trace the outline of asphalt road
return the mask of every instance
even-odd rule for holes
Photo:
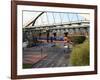
[[[56,51],[53,47],[51,50],[49,50],[48,54],[47,52],[48,56],[46,58],[34,65],[33,63],[33,68],[40,68],[53,67],[63,67],[68,66],[69,58],[69,56],[70,54],[63,51],[65,50],[61,49],[56,49]]]
[[[32,65],[32,68],[40,68],[55,67],[64,67],[68,66],[69,63],[70,53],[69,49],[65,48],[67,49],[63,48],[55,47],[42,47],[42,50],[41,47],[33,47],[31,48],[25,48],[23,52],[25,52],[22,54],[26,55],[31,54],[43,54],[41,55],[46,54],[47,54],[47,57],[36,63]]]

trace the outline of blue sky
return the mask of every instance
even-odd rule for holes
[[[40,16],[37,20],[35,24],[36,25],[41,25],[54,24],[55,22],[55,24],[59,23],[63,23],[72,21],[85,20],[85,19],[89,20],[89,14],[86,14],[82,13],[84,14],[80,13],[82,14],[78,13],[71,13],[67,12],[69,13],[65,12],[60,13],[58,12],[46,12]],[[23,26],[24,26],[36,18],[36,16],[37,16],[42,12],[28,11],[23,11]]]

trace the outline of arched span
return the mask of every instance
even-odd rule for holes
[[[44,12],[41,12],[37,17],[24,27],[28,27],[31,23],[33,27],[36,21]]]

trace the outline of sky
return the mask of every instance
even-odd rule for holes
[[[79,14],[81,13],[73,13],[69,12],[71,13],[67,12],[46,12],[44,13],[37,19],[35,24],[36,26],[41,25],[49,25],[47,24],[51,25],[52,24],[63,23],[75,21],[85,20],[89,20],[89,14],[83,13]],[[38,12],[34,11],[23,11],[23,27],[29,23],[37,17],[41,12],[39,10]]]

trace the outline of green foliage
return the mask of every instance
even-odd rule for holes
[[[84,42],[86,38],[85,36],[71,36],[70,38],[73,43],[75,44],[79,44]]]
[[[89,48],[89,40],[85,40],[85,42],[81,44],[74,46],[71,54],[70,63],[72,66],[82,66],[89,65],[89,51],[90,53]]]
[[[32,68],[32,64],[23,64],[23,68]]]

